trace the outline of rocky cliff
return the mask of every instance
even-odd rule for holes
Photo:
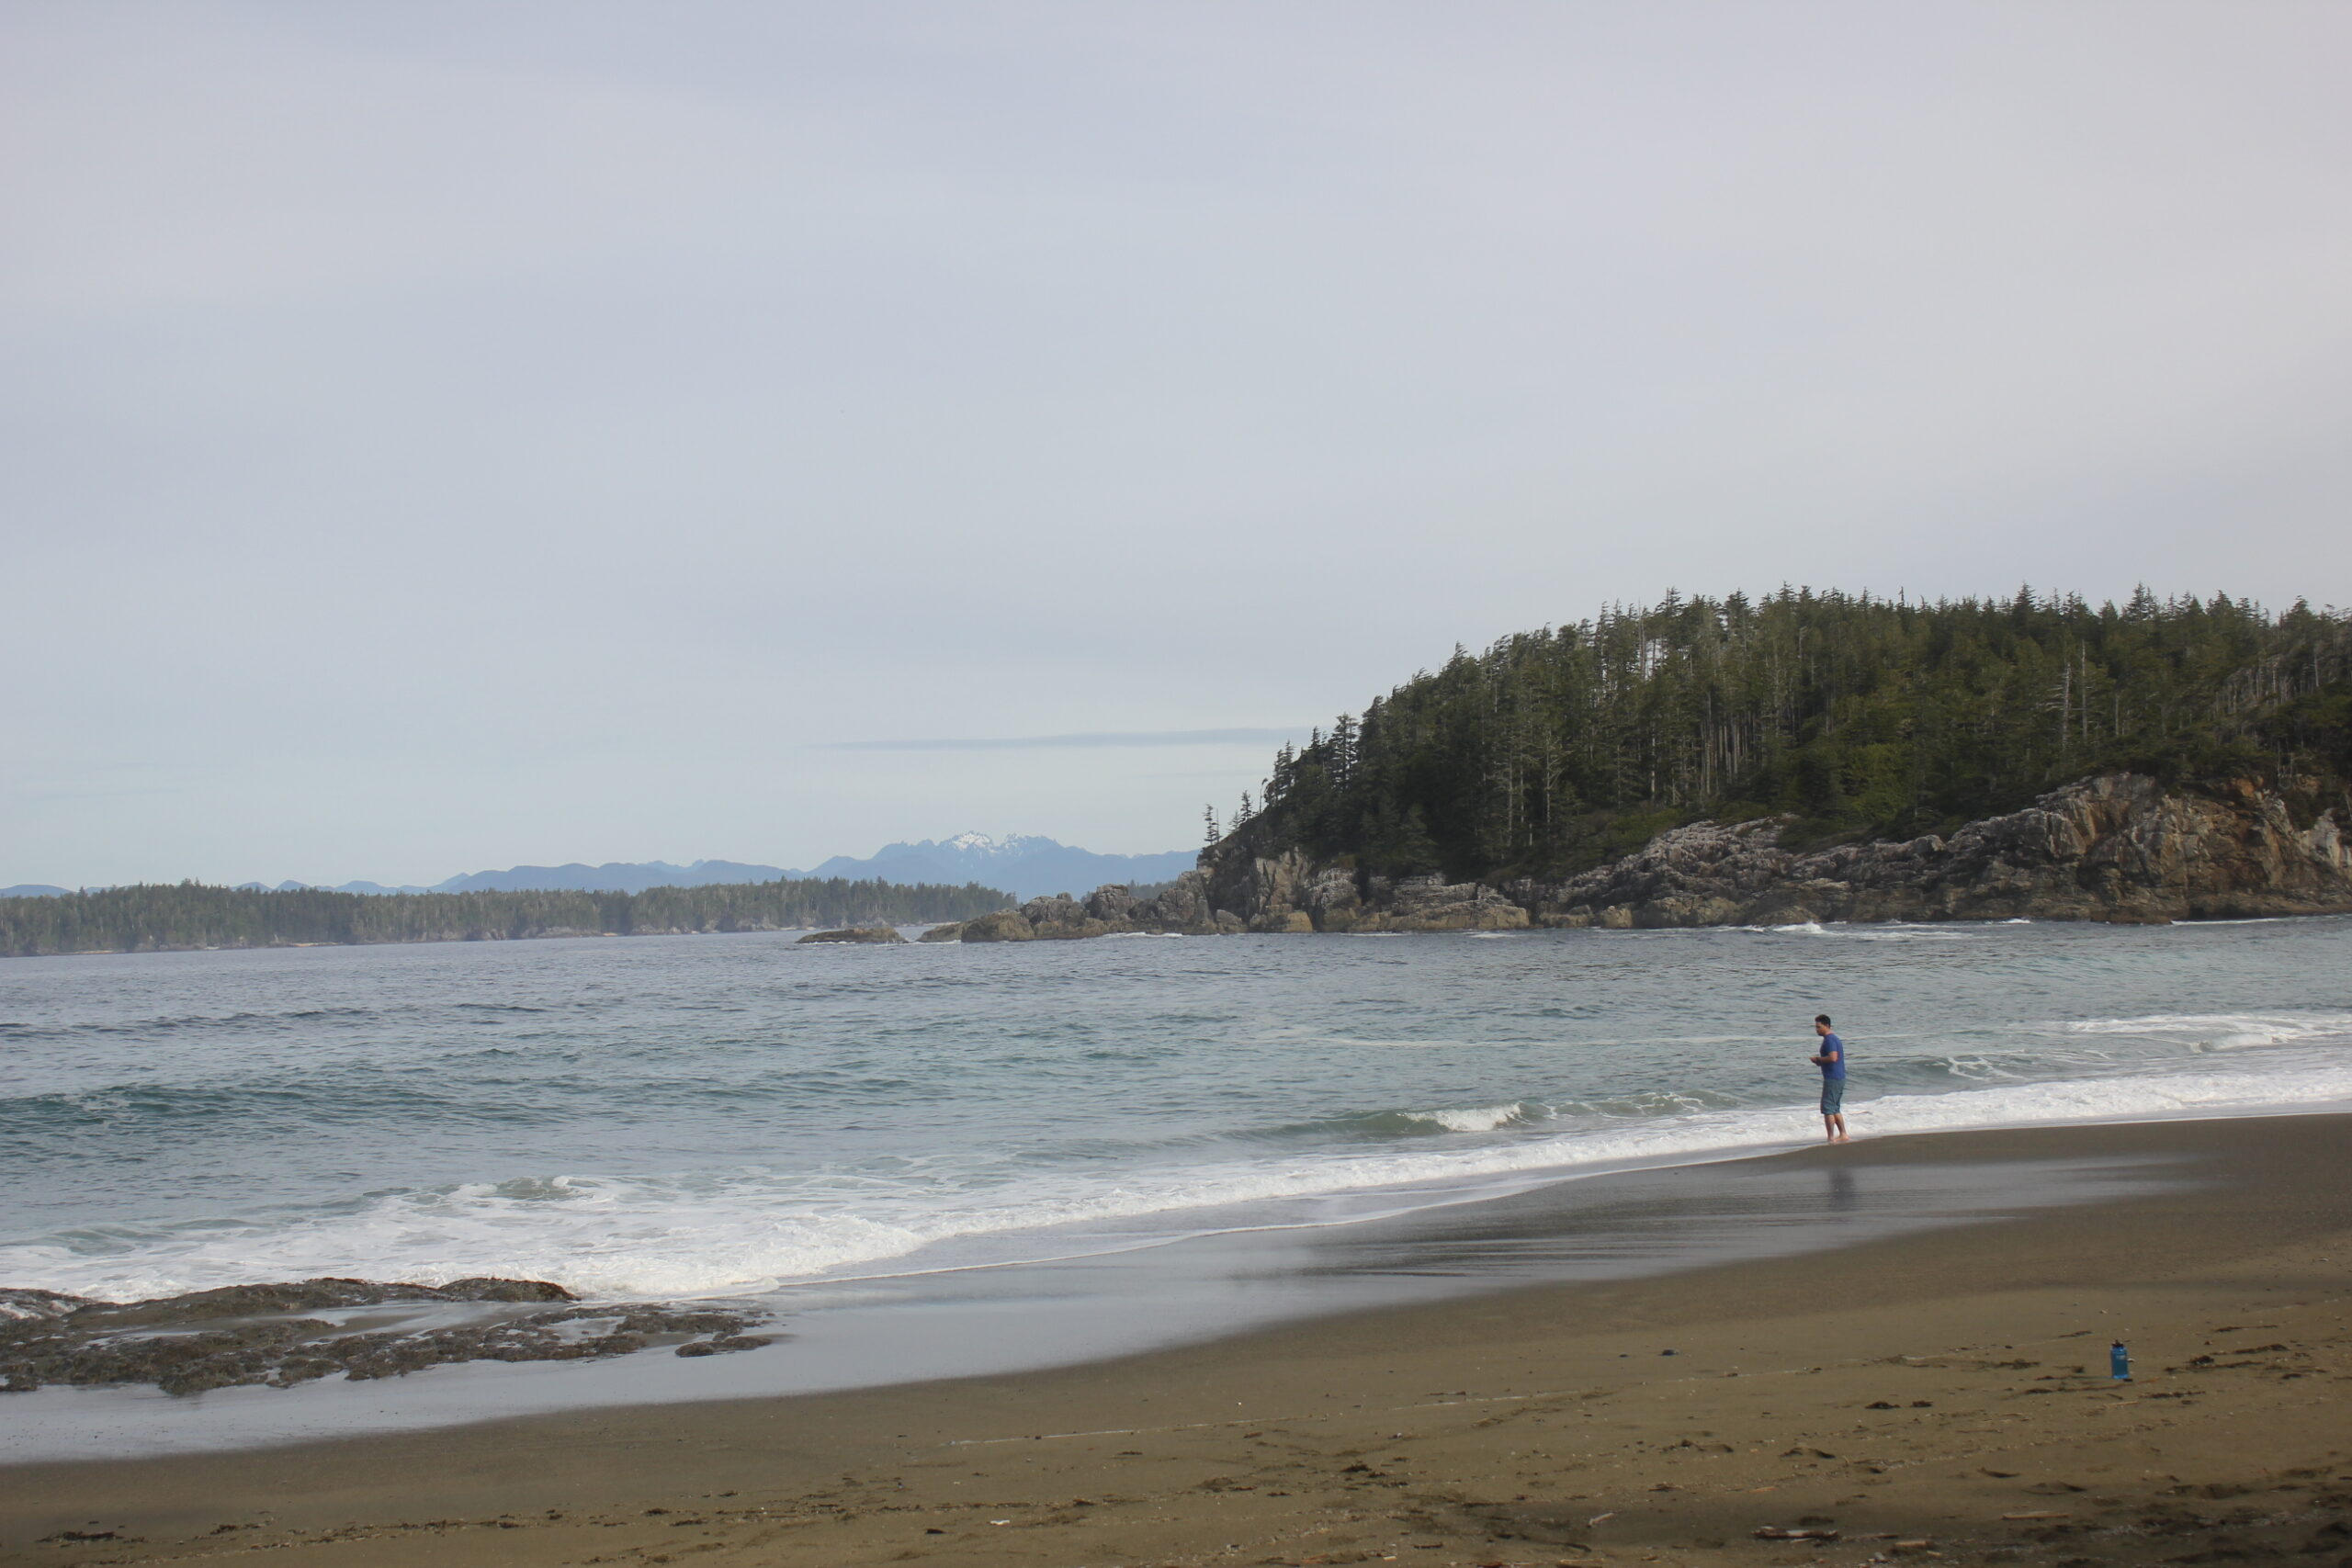
[[[2299,826],[2282,797],[2248,783],[2211,795],[2168,793],[2149,778],[2121,775],[2086,780],[2046,795],[2023,810],[1973,822],[1950,837],[1844,845],[1801,854],[1781,847],[1778,820],[1732,825],[1700,823],[1662,834],[1636,854],[1562,884],[1516,883],[1509,891],[1544,925],[1636,927],[1792,923],[1808,920],[1938,920],[2023,918],[2141,921],[2352,911],[2352,849],[2332,810]]]
[[[2211,794],[2168,793],[2152,779],[2127,774],[2085,780],[2042,796],[2028,808],[1971,824],[1951,836],[1798,851],[1781,845],[1784,819],[1693,824],[1660,834],[1638,852],[1566,881],[1518,880],[1498,886],[1421,877],[1396,881],[1313,863],[1295,852],[1271,859],[1207,852],[1204,863],[1149,901],[1107,886],[1083,899],[1050,898],[930,933],[924,940],[1021,941],[1139,932],[1435,931],[1559,927],[1637,928],[1849,921],[2030,919],[2154,922],[2180,919],[2352,912],[2352,842],[2332,809],[2301,821],[2284,796],[2248,781]]]

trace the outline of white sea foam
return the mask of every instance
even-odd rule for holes
[[[1915,925],[1899,922],[1866,923],[1805,921],[1789,924],[1739,926],[1729,929],[1749,932],[1878,942],[1967,942],[1985,940],[1982,928],[1961,929],[1949,926]]]
[[[2178,1039],[2193,1049],[2222,1050],[2329,1041],[2352,1042],[2352,1013],[2335,1012],[2281,1013],[2162,1014],[2070,1021],[2062,1026],[2068,1034],[2096,1036],[2120,1035]]]
[[[1973,942],[1984,940],[1984,934],[1977,931],[1898,927],[1866,930],[1846,930],[1825,933],[1847,937],[1853,940],[1885,942]]]
[[[1523,1119],[1525,1109],[1521,1103],[1467,1109],[1448,1109],[1427,1111],[1408,1111],[1403,1114],[1409,1120],[1432,1123],[1451,1131],[1467,1133],[1487,1132]]]
[[[1810,1140],[1817,1129],[1809,1103],[1639,1117],[1587,1116],[1472,1148],[1420,1149],[1403,1144],[1127,1172],[1113,1182],[1039,1178],[972,1193],[870,1182],[826,1193],[763,1175],[698,1182],[653,1182],[582,1175],[381,1196],[356,1213],[151,1235],[130,1252],[80,1256],[60,1246],[0,1247],[0,1278],[77,1294],[124,1300],[261,1279],[356,1274],[436,1282],[478,1273],[549,1279],[593,1299],[671,1298],[760,1292],[794,1280],[887,1271],[922,1249],[953,1241],[990,1244],[961,1260],[1125,1246],[1223,1225],[1310,1223],[1329,1216],[1317,1201],[1385,1191],[1391,1209],[1462,1197],[1465,1190],[1623,1168],[1735,1156]],[[2327,1109],[2352,1104],[2352,1064],[2274,1075],[2211,1071],[2001,1086],[1936,1094],[1894,1094],[1849,1103],[1857,1134]],[[1518,1105],[1415,1112],[1454,1131],[1503,1133],[1520,1118]]]

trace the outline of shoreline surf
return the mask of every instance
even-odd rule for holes
[[[1787,1172],[1817,1161],[1814,1144],[1532,1179],[1511,1190],[1426,1195],[1430,1201],[1310,1224],[1238,1226],[1136,1241],[1129,1246],[813,1280],[763,1294],[667,1302],[672,1310],[728,1303],[774,1312],[755,1331],[777,1342],[719,1365],[647,1349],[605,1360],[508,1366],[469,1360],[376,1383],[230,1388],[178,1399],[137,1387],[52,1388],[10,1399],[21,1418],[0,1446],[0,1463],[78,1452],[203,1451],[390,1430],[446,1427],[523,1414],[889,1386],[932,1378],[992,1375],[1109,1359],[1178,1344],[1218,1340],[1289,1321],[1604,1279],[1647,1278],[1765,1257],[1826,1254],[1896,1235],[1968,1225],[2045,1208],[2084,1205],[2179,1184],[2162,1161],[2123,1166],[2026,1158],[1964,1168],[1940,1164],[1936,1150],[1989,1137],[2064,1137],[2114,1128],[2188,1128],[2216,1121],[2352,1121],[2341,1111],[1927,1132],[1855,1143],[1873,1164],[1894,1156],[1918,1168],[1859,1189],[1835,1166],[1781,1190]],[[1517,1238],[1498,1254],[1460,1249],[1460,1235],[1500,1228]]]
[[[2340,959],[2352,921],[2320,919],[2238,927],[1542,933],[1507,942],[1125,942],[804,950],[768,936],[426,951],[396,947],[117,960],[105,976],[40,961],[0,974],[0,1152],[17,1171],[0,1281],[116,1301],[321,1275],[439,1285],[465,1277],[552,1280],[595,1308],[704,1303],[782,1314],[797,1340],[731,1356],[435,1371],[366,1385],[391,1419],[424,1424],[503,1407],[492,1385],[555,1404],[602,1404],[742,1384],[808,1386],[830,1355],[834,1381],[967,1372],[1228,1333],[1272,1318],[1412,1295],[1421,1276],[1403,1265],[1336,1276],[1298,1260],[1353,1256],[1381,1237],[1435,1236],[1524,1202],[1576,1209],[1648,1183],[1729,1191],[1733,1168],[1815,1142],[1809,1018],[1832,1010],[1855,1056],[1854,1128],[1869,1147],[1933,1129],[2174,1124],[2326,1113],[2352,1103],[2352,989]],[[321,1387],[198,1395],[308,1422]],[[1889,1190],[1887,1223],[1941,1223],[1966,1203]],[[1525,1259],[1457,1258],[1465,1290]],[[175,1431],[188,1418],[170,1402],[145,1408]]]
[[[827,1258],[801,1236],[788,1239],[800,1268],[634,1283],[595,1271],[596,1237],[681,1223],[675,1208],[694,1193],[583,1172],[522,1184],[476,1184],[374,1199],[376,1213],[323,1216],[317,1243],[304,1246],[299,1227],[272,1238],[288,1264],[270,1277],[394,1277],[429,1285],[488,1274],[552,1280],[588,1301],[646,1302],[758,1295],[798,1285],[999,1264],[1013,1266],[1240,1230],[1321,1226],[1506,1195],[1533,1186],[1639,1170],[1732,1160],[1802,1147],[1814,1140],[1810,1103],[1698,1109],[1550,1133],[1545,1124],[1566,1120],[1555,1106],[1440,1108],[1365,1113],[1324,1124],[1426,1123],[1430,1133],[1365,1137],[1363,1148],[1186,1167],[1125,1178],[1114,1191],[999,1190],[991,1203],[933,1213],[844,1215],[857,1237]],[[2177,1072],[2120,1077],[1999,1083],[1935,1093],[1879,1092],[1848,1104],[1857,1136],[1871,1138],[1999,1128],[2323,1113],[2352,1108],[2352,1062],[2289,1073]],[[105,1251],[80,1259],[33,1247],[0,1245],[0,1283],[118,1302],[262,1281],[239,1270],[263,1238],[243,1224],[228,1226],[212,1247],[182,1252],[180,1272],[124,1277]],[[585,1201],[577,1238],[543,1238],[520,1256],[497,1217],[565,1201]],[[711,1227],[759,1207],[767,1195],[755,1189],[703,1197]],[[1415,1148],[1416,1144],[1510,1129],[1521,1137],[1485,1147]],[[487,1247],[449,1245],[469,1208],[484,1215]],[[2188,1021],[2228,1034],[2236,1025],[2287,1020],[2216,1014]],[[2151,1020],[2091,1020],[2066,1026],[2088,1037]],[[2352,1021],[2327,1016],[2314,1033],[2332,1042]],[[2263,1043],[2206,1045],[2210,1053],[2259,1048]],[[971,1255],[990,1244],[1006,1249],[993,1260]]]
[[[58,1548],[27,1544],[67,1529],[131,1562],[266,1547],[297,1564],[365,1561],[535,1565],[694,1551],[713,1562],[1152,1562],[1371,1561],[1426,1547],[1431,1562],[1673,1560],[1696,1564],[1758,1561],[1753,1531],[1824,1517],[1853,1540],[1928,1540],[1950,1559],[2067,1549],[2132,1564],[2226,1538],[2251,1556],[2292,1555],[2329,1517],[2327,1445],[2340,1442],[2341,1302],[2352,1282],[2352,1209],[2338,1180],[2352,1121],[2340,1115],[1925,1135],[1744,1163],[1824,1185],[1838,1171],[1867,1184],[1890,1172],[2071,1165],[2163,1172],[2161,1191],[2107,1190],[1959,1227],[1873,1235],[1847,1249],[1714,1262],[1668,1276],[1623,1276],[1328,1314],[1173,1348],[1054,1369],[825,1393],[593,1409],[262,1449],[17,1466],[0,1513],[0,1562],[51,1560]],[[1433,1236],[1463,1255],[1558,1234],[1564,1213],[1541,1201]],[[2129,1340],[2140,1382],[2118,1388],[2104,1376],[2107,1339]]]

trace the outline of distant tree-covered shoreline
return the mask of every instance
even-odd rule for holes
[[[975,884],[959,887],[837,879],[651,888],[639,894],[552,890],[374,895],[309,889],[273,891],[185,884],[129,886],[56,896],[0,899],[0,956],[230,948],[522,939],[582,935],[662,934],[964,920],[1009,907],[1010,896]]]
[[[1291,851],[1387,874],[1442,873],[1453,879],[1571,874],[1638,848],[1657,831],[1701,818],[1791,817],[1790,843],[1916,837],[2021,807],[2044,791],[2098,773],[2145,773],[2187,788],[2251,778],[2281,792],[2300,816],[2332,808],[2352,822],[2352,614],[2299,604],[2280,615],[2233,598],[2159,600],[2143,590],[2121,605],[2022,591],[2012,599],[1919,602],[1787,589],[1766,598],[1679,598],[1507,638],[1406,682],[1297,750],[1283,749],[1258,803],[1248,798],[1223,833],[1211,818],[1211,858]]]

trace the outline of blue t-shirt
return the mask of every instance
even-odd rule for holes
[[[1822,1064],[1821,1070],[1825,1079],[1845,1079],[1847,1071],[1842,1041],[1833,1032],[1820,1038],[1817,1055],[1834,1057],[1831,1061]]]

